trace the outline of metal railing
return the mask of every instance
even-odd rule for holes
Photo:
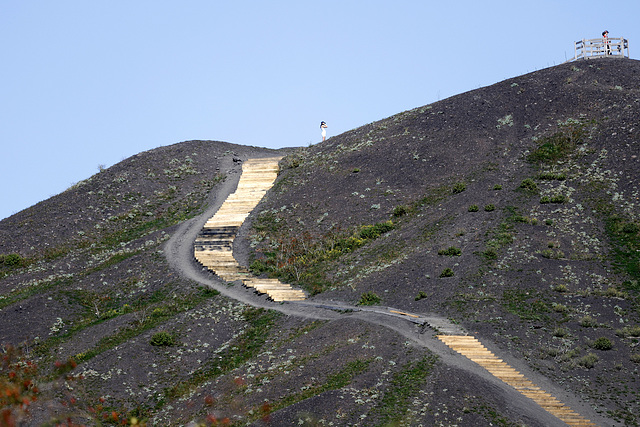
[[[629,43],[627,39],[621,38],[597,38],[595,39],[585,39],[575,42],[575,52],[573,60],[582,59],[586,59],[604,57],[610,57],[629,58]]]

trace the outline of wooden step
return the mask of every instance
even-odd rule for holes
[[[512,386],[523,395],[533,400],[544,409],[570,426],[591,426],[595,425],[572,410],[550,394],[536,386],[522,374],[497,357],[483,346],[475,337],[471,336],[439,335],[438,338],[450,348],[482,366],[497,378]]]

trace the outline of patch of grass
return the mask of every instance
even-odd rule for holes
[[[484,210],[488,212],[491,212],[495,210],[495,205],[491,204],[487,204],[486,206],[485,204]]]
[[[624,338],[629,337],[640,337],[640,326],[635,325],[637,326],[627,326],[623,328],[616,331],[616,335],[617,335]]]
[[[563,251],[559,250],[549,249],[545,249],[539,252],[542,257],[549,259],[564,259],[565,255]]]
[[[446,249],[442,249],[438,251],[438,255],[447,256],[461,256],[461,250],[456,247],[452,246]]]
[[[553,290],[560,293],[565,293],[568,291],[568,287],[564,284],[558,284],[553,287]]]
[[[8,294],[4,294],[4,298],[0,299],[0,310],[19,301],[24,300],[34,295],[45,293],[47,291],[58,288],[71,283],[72,279],[63,279],[45,280],[33,282],[31,285],[16,289]]]
[[[412,399],[416,397],[431,374],[434,366],[437,361],[437,356],[429,355],[416,362],[411,362],[404,366],[403,369],[393,375],[390,381],[389,386],[377,405],[373,408],[372,413],[378,416],[377,425],[394,425],[403,419],[408,409]]]
[[[7,268],[11,269],[25,266],[27,260],[20,255],[16,253],[11,253],[9,254],[0,254],[0,268]]]
[[[453,277],[454,275],[454,273],[452,269],[450,268],[446,268],[440,273],[439,277],[442,278]]]
[[[400,217],[405,215],[409,213],[410,209],[408,206],[404,205],[399,205],[395,207],[393,211],[393,216],[396,217]]]
[[[466,190],[466,184],[463,182],[458,182],[454,184],[452,188],[452,193],[454,194],[458,194]]]
[[[468,212],[478,212],[479,210],[479,209],[478,205],[470,205],[468,208]]]
[[[549,305],[541,299],[541,295],[536,290],[514,289],[508,289],[503,292],[503,306],[511,313],[523,320],[542,321],[549,322],[550,318],[547,313],[551,312]]]
[[[498,258],[498,254],[496,250],[492,248],[489,248],[479,254],[487,261],[490,262],[495,260]]]
[[[564,328],[556,328],[555,330],[554,328],[553,335],[555,337],[562,338],[568,336],[568,331]]]
[[[424,299],[428,297],[428,294],[426,292],[422,291],[420,291],[417,296],[416,296],[414,300],[417,301]]]
[[[336,390],[348,386],[356,376],[366,372],[373,360],[361,360],[357,359],[349,362],[340,370],[328,376],[326,380],[320,385],[314,387],[308,388],[301,392],[296,394],[287,396],[274,404],[272,409],[275,411],[281,409],[331,390]]]
[[[540,172],[536,177],[537,179],[542,180],[557,180],[561,181],[566,180],[567,177],[565,173],[555,172]]]
[[[395,227],[392,221],[391,220],[379,223],[372,225],[366,225],[362,226],[359,233],[359,238],[367,240],[371,240],[375,239],[388,232],[394,229]]]
[[[528,192],[534,193],[538,193],[538,188],[537,184],[534,180],[530,178],[525,178],[521,183],[519,187],[519,188]]]
[[[637,294],[640,290],[638,284],[640,281],[640,235],[637,224],[621,216],[613,214],[606,218],[605,229],[612,244],[611,256],[614,267],[619,271],[624,271],[630,276],[631,280],[625,282],[624,286],[627,290]]]
[[[588,354],[577,359],[576,362],[578,365],[584,367],[584,368],[589,369],[593,368],[598,361],[599,361],[599,357],[593,353],[588,353]]]
[[[569,312],[569,308],[566,305],[558,303],[552,303],[553,312],[554,311],[558,313],[565,313]]]
[[[555,194],[557,195],[549,196],[543,196],[540,200],[540,204],[562,204],[567,202],[568,201],[567,197],[561,194]]]
[[[381,301],[381,299],[376,293],[372,292],[367,292],[362,294],[360,299],[357,305],[361,305],[366,306],[379,304]]]
[[[578,145],[583,143],[588,134],[588,124],[593,122],[573,120],[569,119],[566,123],[561,123],[557,132],[552,135],[541,138],[536,141],[538,146],[528,154],[527,159],[530,163],[539,165],[548,164],[552,164],[560,160],[567,158],[575,149]]]
[[[364,225],[351,232],[338,229],[333,229],[323,234],[313,234],[306,232],[295,236],[283,235],[269,247],[258,251],[262,252],[263,256],[252,261],[250,265],[253,274],[267,273],[284,281],[302,286],[308,290],[312,295],[322,292],[329,284],[326,276],[332,262],[344,255],[351,253],[395,228],[393,221],[389,220],[370,225]]]
[[[599,325],[597,321],[592,317],[587,315],[587,316],[582,317],[579,321],[580,326],[587,328],[597,328]]]
[[[188,379],[182,381],[175,385],[164,390],[164,398],[160,399],[156,405],[157,408],[162,408],[168,399],[180,398],[198,386],[240,366],[259,353],[277,318],[282,316],[277,312],[260,308],[247,308],[243,314],[244,318],[249,324],[238,337],[234,339],[226,349],[193,373]]]

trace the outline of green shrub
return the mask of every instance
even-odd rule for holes
[[[362,226],[359,233],[359,237],[362,239],[376,239],[381,235],[395,228],[395,226],[392,221],[388,221],[379,223],[372,225],[368,225]]]
[[[454,194],[458,194],[466,190],[466,184],[463,182],[458,182],[453,185],[452,193]]]
[[[495,206],[493,204],[489,204],[484,207],[484,209],[485,211],[490,212],[495,210]]]
[[[420,291],[416,297],[415,296],[415,301],[420,301],[418,300],[424,299],[428,297],[427,293],[423,291]]]
[[[587,328],[593,328],[598,327],[598,324],[596,320],[590,316],[585,316],[581,318],[579,322],[580,326]]]
[[[624,338],[627,337],[640,337],[640,326],[627,326],[623,328],[616,331],[616,335],[617,335]]]
[[[393,212],[393,216],[398,217],[400,217],[409,213],[409,209],[407,206],[403,205],[399,205],[395,207]]]
[[[564,293],[568,291],[568,287],[564,284],[559,284],[555,286],[554,285],[553,290],[560,293]]]
[[[638,233],[639,230],[640,232],[640,228],[637,224],[633,223],[625,223],[623,227],[622,226],[622,230],[624,233],[633,234]]]
[[[552,307],[555,312],[561,313],[565,313],[569,311],[569,309],[566,305],[558,303],[554,303],[553,302]]]
[[[11,268],[15,268],[23,265],[25,261],[20,255],[16,253],[11,253],[13,254],[0,255],[0,266],[5,267]]]
[[[550,196],[543,196],[540,200],[540,204],[550,204],[548,203],[560,204],[564,203],[569,199],[565,196],[560,194],[556,195]]]
[[[450,268],[445,268],[441,273],[439,277],[444,278],[449,277],[453,277],[454,275],[454,273],[452,269]]]
[[[589,369],[593,368],[598,361],[600,357],[592,353],[590,353],[582,357],[577,360],[577,364],[586,368]]]
[[[493,249],[488,249],[481,253],[481,255],[486,259],[484,260],[491,261],[496,260],[498,257],[497,251]]]
[[[253,274],[258,275],[269,270],[269,268],[264,261],[257,259],[251,263],[249,268]]]
[[[520,188],[527,191],[532,192],[536,192],[538,191],[538,187],[536,183],[533,179],[529,178],[525,178],[521,183],[519,187]]]
[[[552,226],[553,224],[553,220],[551,219],[547,219],[546,218],[545,223],[548,226]]]
[[[495,186],[494,184],[493,190],[502,190],[502,185],[498,184],[496,184]]]
[[[366,306],[379,304],[381,301],[381,299],[376,293],[372,292],[368,292],[363,294],[362,293],[360,300],[357,305],[362,305]]]
[[[453,246],[452,246],[447,249],[442,249],[438,251],[438,255],[451,256],[459,256],[461,255],[461,251],[460,249]]]
[[[634,353],[630,355],[630,361],[631,361],[635,363],[640,363],[640,353]]]
[[[479,207],[476,205],[470,205],[468,209],[469,212],[477,212],[479,211]]]
[[[612,343],[608,338],[604,337],[600,337],[591,343],[591,347],[595,349],[604,351],[613,349],[613,345]]]
[[[540,252],[541,256],[548,259],[561,259],[565,257],[565,255],[562,250],[546,249],[541,251]]]
[[[162,331],[154,334],[151,339],[150,344],[154,346],[171,346],[175,345],[175,340],[172,334],[166,331]]]
[[[568,335],[568,331],[566,329],[562,328],[556,328],[553,332],[553,336],[560,338],[562,338]]]

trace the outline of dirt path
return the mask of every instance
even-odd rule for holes
[[[259,295],[239,284],[227,285],[195,261],[193,253],[193,242],[206,221],[215,214],[227,197],[235,190],[242,171],[241,163],[233,162],[232,158],[228,158],[221,166],[221,170],[226,170],[227,179],[210,194],[209,207],[203,214],[180,225],[165,246],[165,255],[172,268],[187,278],[220,291],[225,296],[252,306],[275,310],[287,315],[306,318],[338,321],[347,316],[351,316],[393,330],[399,334],[438,355],[443,363],[459,368],[471,373],[490,387],[492,392],[502,394],[513,409],[517,408],[523,419],[530,419],[547,426],[566,426],[566,424],[545,410],[533,401],[518,392],[514,388],[495,377],[484,368],[456,352],[436,338],[436,333],[465,334],[464,329],[437,315],[431,315],[407,313],[388,307],[356,307],[337,301],[323,300],[318,297],[301,302],[276,303],[268,300],[265,295]],[[601,426],[616,425],[599,416],[591,407],[553,384],[546,378],[533,372],[521,361],[504,354],[491,342],[483,338],[482,342],[486,347],[543,389],[547,391],[584,417]]]

